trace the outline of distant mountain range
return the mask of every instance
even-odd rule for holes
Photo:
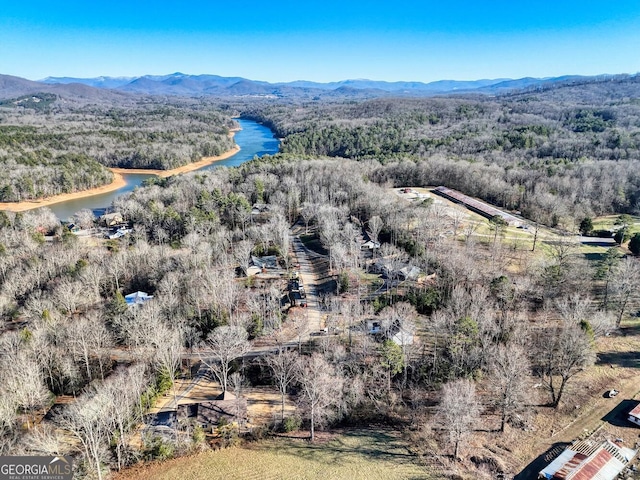
[[[240,77],[223,77],[215,75],[190,75],[177,72],[172,74],[159,76],[147,75],[139,77],[105,77],[89,78],[47,77],[41,82],[51,84],[64,84],[77,83],[100,88],[108,88],[137,93],[179,95],[266,95],[285,96],[297,93],[325,93],[332,90],[350,94],[355,91],[368,92],[377,96],[383,92],[404,95],[426,96],[456,93],[491,93],[528,87],[533,85],[582,80],[591,77],[567,76],[549,78],[495,79],[486,79],[470,81],[442,80],[428,83],[418,82],[392,82],[358,79],[324,83],[308,81],[300,81],[273,83],[251,80]]]
[[[461,94],[472,94],[495,95],[525,89],[580,83],[598,80],[618,78],[625,76],[604,75],[591,77],[583,76],[565,76],[549,78],[487,79],[468,81],[442,80],[428,83],[416,82],[390,82],[359,79],[325,83],[302,81],[275,83],[251,80],[240,77],[225,77],[214,75],[190,75],[177,72],[166,75],[146,75],[138,77],[111,77],[105,76],[93,78],[49,77],[37,82],[6,75],[0,75],[0,98],[10,98],[35,92],[45,92],[74,95],[87,100],[99,97],[107,101],[109,95],[100,94],[97,90],[117,96],[131,94],[186,96],[194,97],[205,96],[230,97],[293,97],[320,98],[344,97],[367,98],[390,96],[427,96]]]
[[[88,85],[79,83],[67,84],[48,84],[40,82],[36,82],[19,77],[0,74],[0,100],[13,98],[34,93],[53,93],[68,99],[76,99],[81,101],[98,103],[126,99],[128,94],[114,90],[96,88]]]

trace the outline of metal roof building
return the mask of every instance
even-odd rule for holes
[[[598,442],[586,440],[575,443],[562,452],[555,460],[539,473],[539,479],[556,480],[614,480],[634,457],[638,451],[623,447],[610,441]]]
[[[127,304],[129,307],[140,305],[153,298],[153,296],[149,295],[146,292],[139,291],[129,294],[124,297]]]
[[[489,219],[495,216],[502,217],[509,226],[519,226],[522,224],[522,220],[497,208],[461,193],[457,191],[443,186],[440,186],[433,189],[433,192],[456,203],[460,203],[469,209]]]
[[[638,404],[629,412],[628,416],[628,420],[633,423],[637,425],[640,425],[640,404]]]

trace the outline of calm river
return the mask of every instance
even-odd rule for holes
[[[237,119],[242,129],[235,133],[235,142],[241,147],[240,151],[230,158],[213,163],[202,168],[200,170],[210,170],[220,166],[237,166],[258,156],[277,153],[279,148],[279,140],[274,137],[273,132],[268,128],[251,120]],[[66,220],[76,212],[83,209],[95,210],[110,206],[115,198],[125,193],[132,191],[146,179],[153,176],[148,174],[124,174],[127,185],[118,190],[111,192],[59,203],[48,207],[61,219]]]

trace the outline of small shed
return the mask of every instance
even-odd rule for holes
[[[253,265],[249,267],[248,266],[246,273],[248,277],[254,276],[260,273],[262,269],[254,265]]]
[[[371,240],[369,240],[360,245],[360,249],[363,250],[376,250],[380,248],[380,243],[378,242],[374,242]]]
[[[397,332],[394,333],[390,338],[393,342],[402,347],[412,345],[414,342],[414,333],[407,329],[400,327]]]
[[[273,270],[278,268],[277,258],[274,254],[269,256],[265,256],[259,257],[255,256],[251,256],[251,258],[253,265],[261,269],[268,269]]]
[[[636,425],[640,426],[640,403],[634,407],[629,413],[628,416],[628,420]]]
[[[183,404],[178,406],[177,414],[179,418],[193,418],[197,424],[208,430],[214,430],[220,423],[223,418],[228,421],[236,421],[241,424],[245,421],[247,410],[247,405],[246,400],[242,398],[238,398],[230,392],[225,392],[212,401],[207,401],[190,404]]]

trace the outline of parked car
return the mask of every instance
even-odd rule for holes
[[[291,304],[291,306],[294,306],[307,307],[307,299],[303,298],[299,291],[293,291],[289,293],[289,297]]]
[[[612,389],[607,392],[607,394],[608,398],[612,398],[618,395],[619,391],[615,390],[616,389]]]

